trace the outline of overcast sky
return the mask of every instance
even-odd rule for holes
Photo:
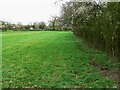
[[[16,23],[17,22],[22,22],[23,24],[27,24],[31,22],[44,21],[46,22],[52,18],[50,17],[57,15],[57,16],[60,15],[60,7],[57,3],[56,5],[55,2],[57,0],[0,0],[0,20],[4,20]]]

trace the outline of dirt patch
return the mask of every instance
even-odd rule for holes
[[[91,60],[90,59],[89,64],[95,67],[95,69],[96,67],[98,71],[104,76],[108,77],[109,79],[114,80],[117,85],[120,86],[120,79],[119,78],[120,72],[119,68],[114,68],[116,69],[104,67],[102,66],[98,63],[93,60]]]

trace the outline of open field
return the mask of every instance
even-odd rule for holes
[[[92,49],[87,48],[83,43],[82,40],[79,39],[72,34],[72,32],[43,31],[39,32],[39,31],[34,32],[30,31],[32,32],[4,32],[2,35],[3,44],[2,49],[2,73],[3,87],[7,88],[14,87],[54,87],[61,88],[59,87],[66,88],[87,88],[94,87],[92,88],[112,87],[116,87],[116,86],[115,82],[102,75],[97,69],[89,64],[90,60],[95,60],[104,66],[106,66],[112,68],[116,67],[116,65],[115,64],[110,62],[103,52],[99,52]]]

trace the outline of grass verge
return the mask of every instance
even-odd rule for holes
[[[2,77],[3,83],[3,88],[11,88],[20,87],[24,88],[26,87],[30,87],[55,88],[104,88],[102,87],[110,88],[117,87],[117,86],[113,80],[108,79],[108,77],[103,76],[97,69],[90,64],[90,59],[95,60],[105,64],[107,64],[107,63],[111,65],[111,67],[117,67],[116,64],[112,63],[108,63],[109,59],[107,58],[103,52],[99,52],[92,49],[86,47],[81,40],[73,35],[72,32],[58,32],[52,31],[54,32],[48,31],[37,32],[33,31],[35,32],[30,31],[32,32],[4,32],[2,37],[3,41],[2,52],[3,59],[2,66],[3,67],[2,71],[3,79]]]

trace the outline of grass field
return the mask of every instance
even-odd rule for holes
[[[105,77],[94,67],[89,64],[89,60],[94,59],[98,60],[97,61],[105,66],[111,67],[115,67],[114,63],[109,65],[110,62],[107,62],[107,59],[104,53],[96,51],[92,49],[87,48],[83,43],[82,40],[79,39],[72,34],[72,32],[42,31],[41,33],[40,31],[36,32],[29,32],[25,31],[27,32],[4,32],[2,35],[3,44],[2,49],[2,73],[3,87],[7,88],[14,87],[50,87],[56,88],[54,87],[61,88],[87,88],[94,87],[92,88],[112,87],[116,87],[115,82]]]

